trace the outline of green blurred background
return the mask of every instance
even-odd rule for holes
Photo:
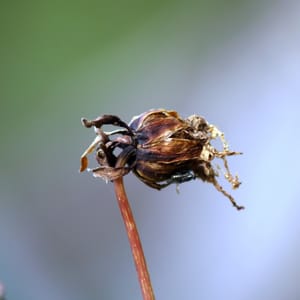
[[[248,207],[245,212],[237,212],[209,185],[196,182],[183,185],[178,196],[174,186],[160,192],[149,189],[130,174],[125,178],[128,192],[140,231],[157,299],[299,299],[300,293],[297,282],[300,264],[296,249],[300,249],[299,224],[296,213],[298,189],[295,171],[300,165],[289,155],[298,146],[287,144],[293,140],[299,112],[299,46],[300,6],[291,1],[141,1],[3,1],[0,5],[0,126],[1,137],[0,164],[0,280],[5,286],[8,299],[73,299],[140,299],[140,293],[128,243],[113,192],[113,186],[92,178],[90,174],[78,174],[79,157],[94,136],[93,132],[82,127],[80,117],[92,118],[99,115],[113,113],[128,121],[131,117],[149,109],[162,107],[176,110],[185,117],[194,113],[203,115],[226,132],[233,149],[245,152],[245,156],[232,159],[233,171],[238,171],[244,183],[234,195],[239,203]]]

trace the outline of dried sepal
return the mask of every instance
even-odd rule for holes
[[[122,177],[129,173],[132,170],[129,168],[123,167],[119,168],[115,167],[110,167],[104,166],[106,167],[99,167],[92,170],[94,178],[95,177],[97,177],[102,179],[106,181],[106,182],[115,180],[116,179],[120,177]]]
[[[81,156],[81,162],[79,171],[82,172],[87,169],[89,163],[88,160],[87,156],[95,151],[96,148],[99,144],[101,140],[101,138],[98,134],[92,143],[91,143]]]

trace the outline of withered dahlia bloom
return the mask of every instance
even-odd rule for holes
[[[96,138],[81,157],[81,166],[80,171],[84,171],[88,165],[87,155],[95,150],[99,167],[91,170],[95,177],[99,177],[107,181],[116,179],[132,170],[137,177],[149,186],[159,190],[173,183],[178,184],[198,178],[211,183],[230,200],[238,210],[244,207],[237,205],[232,196],[226,192],[216,180],[218,175],[217,168],[212,166],[212,160],[219,158],[223,160],[225,177],[235,190],[240,184],[237,176],[231,176],[226,157],[242,153],[230,151],[228,145],[224,138],[224,134],[213,125],[209,124],[203,117],[193,115],[183,120],[177,112],[161,109],[151,110],[133,118],[128,125],[115,115],[104,115],[90,121],[81,119],[85,127],[94,127],[96,132]],[[223,147],[220,151],[211,145],[211,141],[218,138],[221,140]],[[110,132],[101,130],[103,125],[113,125],[121,128]]]

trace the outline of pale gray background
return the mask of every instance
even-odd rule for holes
[[[196,180],[181,186],[177,196],[174,185],[160,192],[148,188],[130,174],[125,179],[127,190],[138,225],[157,299],[252,300],[300,300],[300,284],[299,159],[300,33],[300,6],[298,1],[159,1],[155,2],[125,1],[114,2],[96,1],[49,1],[44,3],[31,0],[4,3],[0,4],[0,115],[1,119],[0,202],[0,280],[6,287],[8,299],[50,300],[119,299],[140,299],[140,292],[126,235],[111,185],[77,172],[81,153],[95,135],[80,125],[80,116],[91,118],[104,113],[114,113],[128,121],[135,115],[152,108],[176,109],[184,117],[197,112],[226,132],[231,148],[245,152],[243,156],[229,159],[233,173],[238,172],[244,184],[233,194],[238,202],[246,206],[246,211],[237,212],[224,197],[208,184]]]

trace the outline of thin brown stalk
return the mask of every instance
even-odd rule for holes
[[[148,270],[141,243],[136,225],[131,209],[126,193],[122,176],[114,180],[114,185],[115,191],[119,206],[126,229],[135,265],[142,294],[144,300],[153,300],[155,299]]]

